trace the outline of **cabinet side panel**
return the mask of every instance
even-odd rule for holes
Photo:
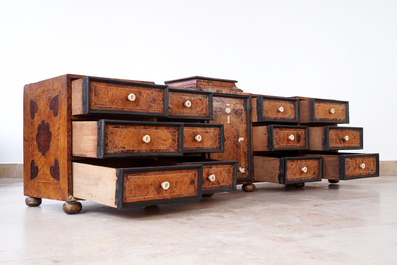
[[[71,149],[70,136],[71,132],[70,117],[70,91],[67,89],[70,82],[67,75],[42,81],[37,83],[26,85],[24,89],[24,195],[35,197],[60,200],[66,200],[71,190],[71,178],[69,178],[71,172],[70,161]]]

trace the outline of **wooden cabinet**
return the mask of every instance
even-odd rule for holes
[[[308,150],[308,128],[305,126],[297,126],[275,125],[269,125],[267,126],[257,126],[253,127],[253,152],[273,151],[284,150],[282,151],[301,150]]]

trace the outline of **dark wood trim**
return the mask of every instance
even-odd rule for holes
[[[340,150],[359,150],[363,149],[363,127],[352,127],[328,126],[323,126],[325,127],[324,131],[323,142],[323,148],[325,151]],[[344,130],[360,130],[360,143],[361,143],[360,147],[345,147],[339,148],[341,147],[335,148],[330,148],[329,145],[329,131],[333,129]]]
[[[277,97],[261,95],[257,97],[257,122],[281,123],[296,124],[299,122],[299,101],[298,99],[290,98]],[[264,113],[263,107],[263,103],[264,99],[290,101],[295,103],[295,120],[288,120],[268,119],[263,119],[263,111]]]
[[[339,154],[339,179],[342,180],[348,180],[365,178],[374,177],[379,177],[379,154],[377,153],[362,153],[358,154],[343,153]],[[366,157],[370,157],[375,155],[376,159],[376,174],[374,175],[367,175],[357,176],[346,178],[345,171],[345,162],[346,158]]]
[[[310,104],[311,112],[310,123],[330,123],[345,124],[349,124],[350,115],[349,114],[349,103],[348,101],[332,100],[328,99],[310,98]],[[340,122],[342,121],[332,121],[316,120],[315,117],[315,102],[324,102],[333,103],[346,104],[346,121]]]
[[[227,79],[212,78],[210,77],[197,76],[193,76],[191,77],[182,78],[178,79],[170,80],[164,82],[166,85],[170,83],[186,81],[191,80],[197,80],[195,79],[204,80],[214,81],[221,82],[232,83],[236,83],[239,81]]]
[[[279,180],[280,184],[292,184],[306,182],[310,182],[321,181],[322,179],[322,158],[319,156],[299,156],[297,157],[282,157],[280,160],[280,169]],[[299,180],[290,181],[286,181],[285,176],[286,178],[286,170],[287,160],[311,160],[314,159],[318,159],[319,161],[319,177],[315,179]]]
[[[220,148],[218,149],[206,149],[188,150],[184,150],[181,152],[186,153],[215,153],[224,152],[224,125],[222,124],[199,123],[198,123],[184,123],[184,128],[187,127],[211,127],[220,128]]]
[[[268,150],[271,151],[291,151],[304,150],[308,150],[309,146],[309,136],[308,127],[306,126],[283,125],[282,125],[269,125],[267,126],[268,134]],[[273,143],[274,138],[273,137],[273,132],[274,128],[289,128],[304,129],[305,131],[305,147],[295,148],[274,148]]]

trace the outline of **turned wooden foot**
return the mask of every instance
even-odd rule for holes
[[[242,190],[246,192],[253,192],[255,189],[255,185],[251,183],[252,184],[243,184],[242,186]]]
[[[215,194],[213,193],[205,193],[207,194],[202,194],[202,197],[211,197]]]
[[[71,201],[73,202],[65,202],[63,205],[63,211],[68,214],[75,214],[79,213],[82,209],[82,205],[81,203],[76,201]]]
[[[303,182],[299,183],[297,183],[293,184],[293,187],[298,188],[303,188],[305,185],[305,183]]]
[[[25,204],[30,207],[35,207],[39,206],[42,202],[42,199],[40,198],[31,197],[27,196],[25,200]]]
[[[328,182],[332,184],[340,183],[339,182],[339,180],[329,179],[328,178]]]

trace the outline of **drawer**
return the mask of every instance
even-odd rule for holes
[[[254,156],[254,177],[255,181],[260,181],[277,183],[282,184],[292,184],[302,182],[322,181],[322,158],[319,156],[285,157],[276,157]]]
[[[101,78],[87,77],[72,81],[72,115],[93,114],[124,114],[144,116],[156,116],[160,117],[167,116],[168,112],[168,87],[163,85],[159,85]]]
[[[73,172],[73,196],[77,198],[91,201],[120,209],[126,207],[135,207],[193,200],[200,200],[202,196],[202,165],[192,165],[164,166],[151,166],[150,162],[136,161],[125,163],[117,163],[114,165],[108,162],[106,166],[76,162],[72,162]]]
[[[222,152],[224,151],[224,124],[211,124],[189,123],[185,123],[183,131],[183,152],[186,153]]]
[[[213,114],[212,107],[213,109],[212,100],[212,93],[178,89],[169,89],[169,102],[168,111],[169,117],[193,119],[209,120],[213,118]]]
[[[318,99],[310,98],[312,99],[301,99],[299,102],[299,117],[300,123],[324,123],[345,124],[349,124],[349,102],[345,101],[328,100]]]
[[[326,151],[333,150],[344,150],[363,149],[363,128],[353,127],[322,126],[324,127],[309,127],[309,150],[322,150]]]
[[[72,122],[72,156],[98,158],[113,157],[146,156],[182,155],[183,123],[138,122],[128,121],[103,120],[97,121],[76,121]]]
[[[277,97],[259,96],[259,97],[251,99],[253,110],[252,112],[253,122],[269,122],[276,123],[280,122],[285,123],[298,123],[298,112],[298,99],[286,98]]]
[[[323,160],[323,179],[341,180],[345,180],[361,178],[378,177],[379,175],[379,154],[344,154],[326,155],[324,154],[319,156],[321,156]]]
[[[253,127],[253,150],[254,152],[290,150],[308,150],[308,128],[305,126],[293,126],[271,125],[266,126],[257,126]]]

